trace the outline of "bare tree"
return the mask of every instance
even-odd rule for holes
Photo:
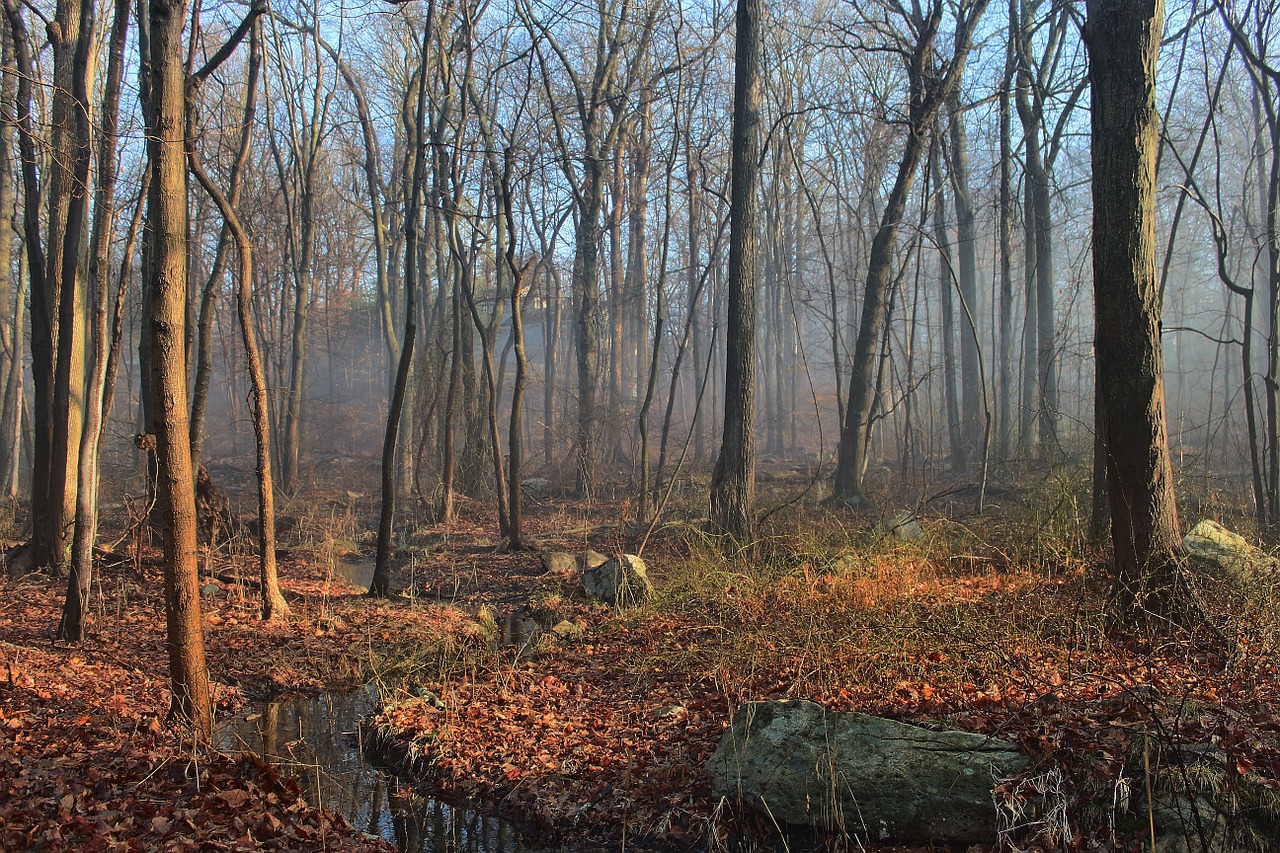
[[[758,181],[761,139],[760,121],[761,3],[757,0],[738,0],[737,8],[732,146],[725,402],[722,442],[711,480],[711,528],[745,543],[754,537],[755,463],[754,417],[757,263],[757,239]]]
[[[395,467],[396,451],[417,330],[418,234],[418,220],[422,202],[421,188],[425,178],[425,159],[424,155],[427,69],[435,16],[435,0],[429,0],[422,35],[414,125],[409,156],[411,164],[411,189],[405,213],[405,319],[398,364],[388,413],[382,453],[382,501],[379,522],[375,569],[369,590],[369,596],[388,597],[392,594],[390,566],[393,545],[391,540],[395,509]]]
[[[1156,298],[1154,187],[1159,118],[1155,108],[1155,75],[1164,15],[1164,0],[1089,0],[1085,37],[1089,52],[1092,101],[1092,149],[1094,217],[1093,245],[1099,384],[1106,413],[1108,473],[1117,598],[1127,617],[1137,620],[1170,615],[1186,605],[1178,590],[1178,558],[1181,548],[1166,425],[1160,338],[1161,307]]]
[[[90,240],[89,281],[93,289],[93,356],[84,405],[86,418],[80,439],[76,508],[68,588],[61,619],[55,634],[57,638],[82,643],[85,637],[84,613],[91,591],[93,548],[96,539],[98,516],[99,456],[105,418],[106,384],[108,377],[108,346],[118,346],[118,340],[112,341],[108,330],[110,254],[110,242],[115,216],[116,151],[124,49],[130,13],[129,0],[116,0],[108,51],[108,64],[99,127],[97,159],[99,166],[94,199],[94,222]],[[91,8],[86,8],[90,14],[84,25],[92,28]],[[87,104],[87,89],[81,95]],[[125,295],[120,292],[117,302]]]
[[[151,106],[147,118],[148,155],[154,172],[149,194],[147,239],[150,268],[152,361],[150,365],[158,465],[157,494],[162,533],[168,650],[172,699],[171,716],[190,725],[197,739],[208,740],[212,725],[209,682],[205,659],[199,599],[194,481],[190,455],[185,359],[184,355],[187,272],[187,168],[184,139],[185,129],[186,76],[182,56],[182,36],[185,14],[184,0],[149,0]]]
[[[896,176],[871,247],[861,317],[850,378],[847,408],[840,440],[834,488],[836,498],[852,505],[861,503],[873,403],[876,395],[875,367],[884,330],[897,235],[929,130],[938,111],[960,80],[976,26],[989,0],[974,0],[960,4],[955,11],[954,47],[950,58],[940,59],[936,44],[946,8],[940,0],[934,0],[927,7],[907,9],[895,1],[885,5],[886,20],[891,13],[905,28],[895,48],[906,64],[909,85],[904,148]]]

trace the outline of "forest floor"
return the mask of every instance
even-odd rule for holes
[[[403,528],[395,600],[373,602],[351,583],[372,560],[371,499],[331,488],[284,506],[281,578],[293,615],[279,624],[258,622],[250,556],[206,555],[204,621],[219,715],[233,715],[249,701],[295,691],[340,690],[375,680],[390,693],[374,722],[382,752],[412,764],[423,792],[500,814],[516,822],[532,844],[705,850],[771,836],[763,820],[713,801],[703,767],[741,703],[765,698],[804,698],[828,707],[968,729],[1015,741],[1034,763],[1030,776],[1057,778],[1073,832],[1070,849],[1141,849],[1145,819],[1121,813],[1119,792],[1142,782],[1143,764],[1161,763],[1160,743],[1213,744],[1229,757],[1224,787],[1244,779],[1273,792],[1280,787],[1280,618],[1275,584],[1245,593],[1209,579],[1201,593],[1212,628],[1151,638],[1124,633],[1108,623],[1105,566],[1071,531],[1081,528],[1070,503],[1050,494],[1006,493],[979,520],[942,501],[919,513],[926,536],[906,544],[874,532],[876,519],[803,501],[772,516],[755,555],[726,556],[702,532],[693,513],[674,512],[643,549],[657,591],[649,602],[620,612],[584,598],[576,573],[547,574],[536,552],[502,553],[488,509],[467,501],[457,523]],[[51,643],[64,586],[38,575],[0,581],[0,850],[390,850],[305,800],[297,784],[252,755],[192,751],[164,721],[168,704],[160,557],[151,542],[125,537],[102,556],[89,641],[80,647]],[[548,496],[530,501],[528,524],[539,551],[634,553],[645,539],[625,501],[578,502]],[[766,501],[804,484],[786,473],[762,483]],[[531,628],[563,620],[575,626],[562,637]]]

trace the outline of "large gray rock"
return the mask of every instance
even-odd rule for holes
[[[1194,526],[1184,537],[1184,545],[1192,558],[1217,567],[1238,583],[1244,583],[1276,574],[1278,566],[1276,559],[1250,544],[1244,537],[1229,530],[1213,520],[1203,520]]]
[[[777,823],[812,826],[882,840],[914,841],[941,840],[968,843],[994,840],[998,824],[993,792],[997,780],[1014,776],[1029,764],[1012,743],[960,731],[938,732],[891,720],[854,713],[830,712],[808,701],[762,701],[743,706],[708,763],[714,796],[743,800]]]
[[[652,593],[652,585],[647,576],[647,569],[642,559],[637,556],[623,554],[609,559],[598,565],[586,568],[582,577],[583,588],[587,595],[618,607],[623,607],[641,602]]]
[[[891,536],[899,542],[914,542],[919,540],[925,535],[916,515],[909,511],[899,511],[884,517],[878,526],[878,530],[884,535]]]

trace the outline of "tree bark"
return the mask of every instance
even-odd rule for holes
[[[125,42],[131,10],[128,0],[116,0],[109,46],[108,66],[99,126],[98,177],[94,200],[95,215],[90,246],[89,279],[94,289],[93,338],[94,348],[89,382],[85,394],[85,423],[80,439],[76,510],[68,589],[56,637],[82,643],[85,636],[84,612],[91,592],[93,547],[97,534],[99,454],[105,418],[105,387],[108,375],[108,334],[110,243],[116,210],[115,196],[117,129]],[[87,29],[91,29],[92,5],[86,0],[82,14]],[[83,96],[88,101],[87,80],[80,78],[86,86]]]
[[[398,364],[388,412],[382,452],[381,486],[382,494],[374,572],[368,594],[375,597],[388,597],[392,594],[391,581],[392,536],[396,496],[395,482],[396,450],[416,338],[418,307],[417,303],[418,269],[418,225],[425,169],[423,145],[425,138],[426,84],[430,44],[432,40],[436,0],[428,0],[420,53],[420,68],[417,81],[417,98],[410,159],[411,189],[405,212],[405,319]],[[445,486],[447,499],[451,498],[451,482]],[[459,353],[455,350],[453,358],[455,363]],[[455,330],[458,321],[455,315]]]
[[[158,507],[161,520],[172,717],[190,726],[197,740],[207,740],[211,733],[210,691],[204,651],[199,599],[194,482],[190,456],[184,331],[187,283],[187,187],[184,137],[185,73],[182,58],[182,33],[186,8],[184,0],[150,0],[149,15],[151,46],[151,108],[147,118],[148,155],[154,167],[149,195],[147,241],[150,245],[152,318],[148,332],[152,342],[151,375],[156,441]]]
[[[758,177],[760,153],[760,60],[762,48],[761,0],[738,0],[736,22],[735,76],[732,133],[731,188],[725,402],[721,449],[711,479],[711,529],[747,543],[754,537],[755,450],[754,435],[754,393],[756,326]]]
[[[1178,557],[1181,549],[1166,426],[1160,339],[1160,309],[1155,262],[1154,193],[1158,121],[1154,96],[1157,60],[1164,16],[1164,0],[1089,0],[1085,32],[1092,94],[1093,255],[1098,373],[1105,413],[1112,534],[1115,553],[1115,596],[1126,618],[1136,623],[1171,616],[1183,605],[1178,588]]]

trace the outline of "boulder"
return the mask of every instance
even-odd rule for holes
[[[583,571],[596,568],[608,561],[609,557],[599,552],[588,548],[583,557],[582,567]]]
[[[538,556],[545,571],[550,574],[572,574],[577,572],[578,566],[575,556],[568,552],[544,552]]]
[[[582,580],[583,588],[587,595],[618,607],[623,607],[638,603],[648,597],[652,591],[652,585],[648,578],[645,563],[638,556],[625,554],[608,559],[596,566],[587,568],[583,573]]]
[[[525,479],[521,481],[521,487],[523,491],[535,497],[545,497],[549,495],[551,490],[551,484],[548,479],[540,477],[534,477]]]
[[[915,514],[909,511],[899,511],[886,516],[881,521],[877,529],[886,536],[891,536],[899,542],[916,542],[924,536],[923,530]]]
[[[1029,765],[1014,744],[963,731],[935,731],[891,720],[855,713],[830,712],[809,701],[761,701],[742,706],[707,765],[714,796],[744,801],[772,821],[847,833],[875,840],[981,842],[995,840],[998,814],[992,795],[998,780],[1013,777]]]
[[[1243,537],[1229,530],[1213,520],[1203,520],[1194,526],[1184,537],[1184,546],[1193,559],[1214,566],[1239,583],[1251,581],[1261,576],[1274,575],[1277,571],[1277,560],[1251,544]]]

